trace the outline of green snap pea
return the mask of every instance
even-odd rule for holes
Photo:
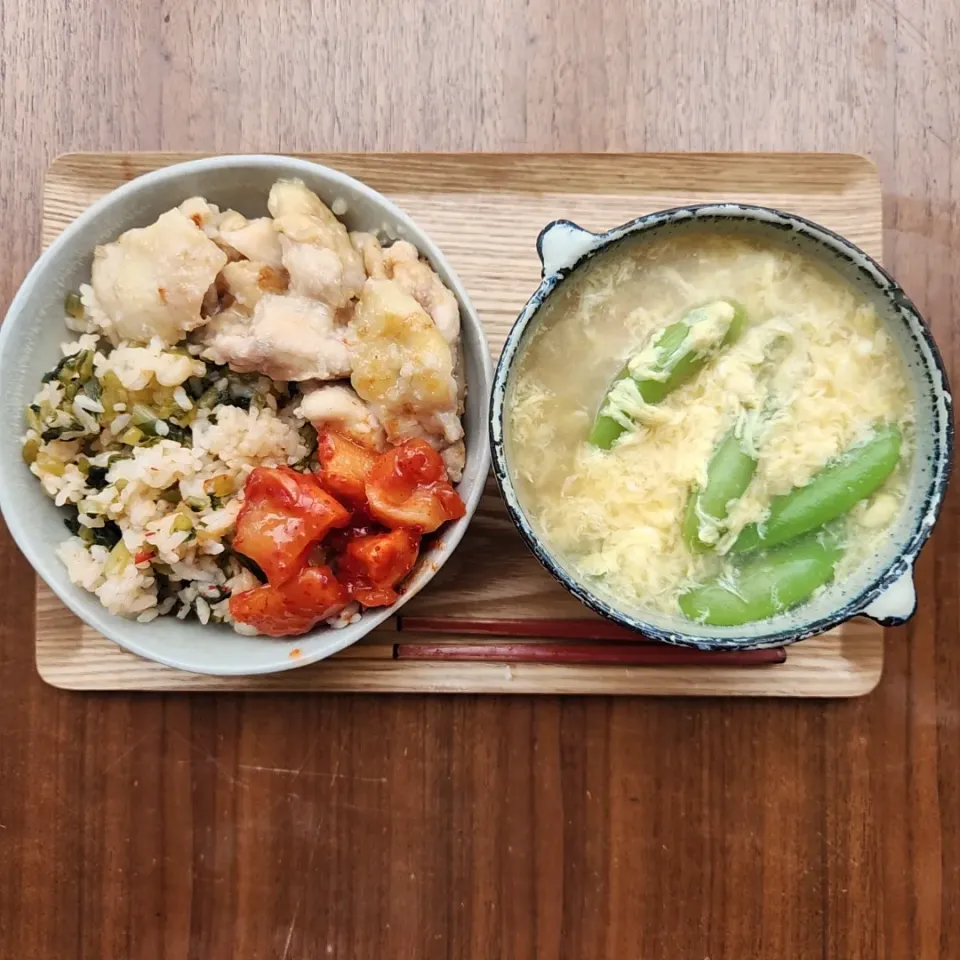
[[[736,626],[769,618],[787,610],[806,600],[818,589],[832,580],[835,567],[843,552],[838,538],[831,532],[821,531],[751,558],[740,568],[687,591],[679,597],[680,609],[689,619],[715,626]]]
[[[757,548],[777,545],[818,528],[849,511],[856,503],[872,494],[894,470],[898,462],[902,440],[900,429],[895,424],[885,424],[866,442],[848,451],[817,474],[809,483],[773,500],[768,518],[761,523],[745,527],[731,548],[732,553],[743,553]]]
[[[730,505],[744,494],[752,479],[757,467],[757,459],[744,449],[742,440],[731,430],[720,443],[713,455],[707,469],[707,484],[702,490],[694,489],[689,499],[683,526],[684,538],[693,551],[702,552],[711,549],[714,544],[701,539],[701,525],[704,518],[721,524],[727,517]]]
[[[658,404],[671,392],[695,376],[716,350],[735,341],[742,334],[746,319],[744,307],[730,301],[716,301],[733,307],[734,315],[720,344],[705,348],[688,347],[689,335],[696,324],[707,322],[701,312],[711,305],[690,311],[684,318],[664,329],[652,342],[657,355],[650,368],[656,377],[637,377],[631,372],[629,362],[615,379],[602,400],[599,412],[588,439],[590,443],[602,449],[608,449],[627,428],[617,418],[604,413],[614,387],[627,378],[633,379],[643,401],[648,404]]]
[[[601,449],[609,450],[615,441],[621,436],[625,428],[616,420],[601,413],[597,417],[588,438],[589,443]],[[615,380],[614,384],[628,377],[628,373],[624,370]]]

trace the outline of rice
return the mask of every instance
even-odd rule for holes
[[[80,298],[84,309],[84,317],[81,321],[74,318],[68,313],[65,317],[65,322],[70,329],[89,333],[97,332],[109,326],[109,319],[103,310],[90,284],[82,284],[79,289]]]
[[[64,565],[72,582],[86,590],[92,592],[103,579],[103,569],[109,553],[102,547],[94,546],[89,548],[79,537],[72,537],[62,543],[56,553]]]
[[[203,597],[198,595],[195,600],[194,605],[198,618],[203,625],[209,622],[211,614],[211,609],[209,604]]]
[[[246,411],[236,407],[226,407],[217,411],[216,422],[201,419],[194,428],[194,447],[236,469],[248,471],[258,465],[294,465],[309,454],[309,449],[301,439],[298,427],[282,420],[270,409]],[[298,426],[303,427],[304,421],[300,420]]]
[[[261,377],[244,377],[154,340],[149,345],[110,344],[102,337],[84,332],[77,340],[61,345],[64,358],[93,375],[90,382],[53,372],[40,387],[30,408],[35,418],[22,440],[36,449],[29,467],[57,506],[72,508],[75,515],[66,521],[72,533],[56,551],[72,582],[97,596],[107,610],[146,623],[161,615],[195,616],[203,623],[230,622],[229,597],[254,588],[261,582],[240,564],[228,545],[242,504],[245,479],[256,466],[297,465],[312,451],[303,437],[307,422],[294,414],[287,386]],[[218,402],[200,408],[196,399],[198,390],[214,390]],[[212,497],[210,489],[233,490],[229,496]],[[159,412],[155,420],[145,420],[144,409]],[[241,399],[231,403],[232,389]]]
[[[198,359],[165,350],[161,341],[155,338],[146,346],[120,344],[109,354],[98,353],[95,358],[96,375],[101,376],[111,371],[127,390],[142,390],[153,381],[162,386],[180,386],[192,376],[203,376],[206,370],[204,363]]]

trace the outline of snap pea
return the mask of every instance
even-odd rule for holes
[[[821,531],[751,558],[739,569],[693,588],[680,596],[679,605],[683,614],[692,620],[716,626],[735,626],[769,618],[787,610],[806,600],[819,588],[832,580],[835,566],[844,552],[838,538],[833,532]]]
[[[695,376],[717,349],[735,341],[743,331],[746,317],[743,307],[730,301],[717,301],[688,312],[683,319],[669,326],[656,336],[652,344],[656,356],[648,369],[656,376],[639,376],[631,371],[629,362],[616,377],[602,400],[598,414],[588,439],[590,443],[602,449],[609,449],[617,438],[626,430],[626,426],[616,417],[604,412],[614,388],[625,379],[633,379],[643,403],[658,404],[672,391]],[[720,343],[701,347],[688,345],[691,332],[698,323],[706,323],[709,317],[702,312],[719,304],[725,304],[733,308],[734,314]]]
[[[621,436],[625,428],[615,419],[601,413],[597,416],[588,438],[589,443],[601,449],[610,449],[615,441]],[[617,377],[614,384],[630,376],[625,368]],[[606,402],[606,396],[603,401]]]
[[[744,528],[731,548],[732,553],[743,553],[761,546],[774,546],[816,529],[849,511],[856,503],[872,494],[894,470],[898,462],[902,440],[901,432],[895,424],[885,424],[865,443],[849,450],[818,473],[809,483],[773,500],[768,518],[760,524],[752,524]]]
[[[707,484],[702,490],[694,489],[689,499],[683,526],[684,538],[693,551],[702,552],[709,550],[714,544],[701,539],[701,525],[703,518],[720,523],[726,519],[731,502],[740,498],[749,486],[757,467],[757,459],[744,449],[743,442],[732,429],[721,442],[713,454],[707,469]]]

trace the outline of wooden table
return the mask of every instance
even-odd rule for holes
[[[888,633],[886,676],[873,696],[845,703],[451,697],[70,695],[43,686],[33,671],[32,573],[6,537],[0,555],[0,954],[12,958],[466,958],[950,958],[960,957],[960,644],[958,640],[958,492],[955,487],[918,569],[920,611],[910,627]],[[886,260],[930,319],[951,369],[960,357],[952,321],[960,305],[960,8],[950,0],[739,0],[729,3],[574,3],[414,0],[397,5],[250,1],[245,4],[4,0],[0,15],[0,305],[5,307],[38,252],[40,178],[50,158],[66,149],[360,150],[364,149],[541,150],[784,149],[862,151],[876,159],[885,184]]]

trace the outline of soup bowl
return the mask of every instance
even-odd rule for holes
[[[562,585],[589,608],[620,625],[665,642],[707,650],[757,648],[789,644],[822,633],[855,616],[864,615],[884,625],[904,624],[916,609],[913,566],[937,519],[951,470],[953,451],[952,401],[945,369],[929,328],[902,289],[873,258],[846,239],[807,219],[774,209],[730,202],[672,209],[646,215],[602,234],[592,233],[565,219],[547,224],[536,243],[542,266],[542,281],[517,318],[507,338],[494,376],[490,416],[490,434],[494,474],[511,518],[536,558]],[[878,319],[899,349],[914,402],[916,437],[906,499],[882,546],[852,574],[823,588],[804,604],[773,617],[734,627],[717,627],[619,602],[600,586],[576,576],[541,537],[524,508],[513,480],[507,431],[518,362],[543,319],[541,309],[568,278],[600,253],[628,238],[670,239],[694,229],[735,234],[805,255],[837,273],[875,307]]]

